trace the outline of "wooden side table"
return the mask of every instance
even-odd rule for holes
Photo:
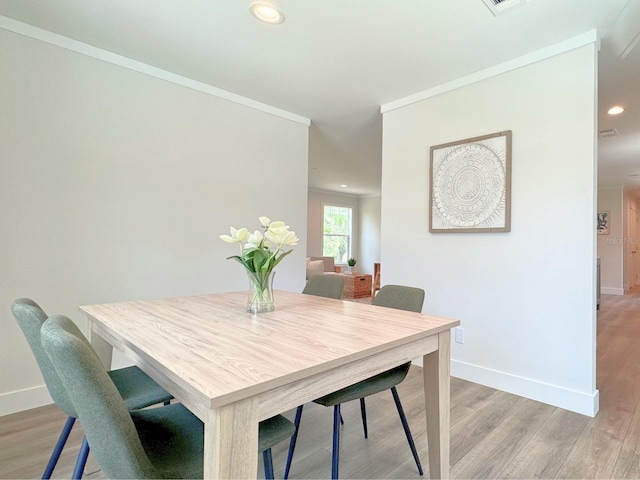
[[[372,284],[372,275],[368,274],[342,274],[344,278],[344,283],[343,298],[350,299],[357,299],[371,296]]]

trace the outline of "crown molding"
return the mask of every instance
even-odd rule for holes
[[[595,43],[599,51],[600,41],[597,30],[592,30],[567,40],[514,59],[443,84],[381,105],[381,114],[451,91],[534,63],[535,63],[589,44]]]
[[[238,104],[308,126],[312,123],[310,119],[233,93],[202,82],[197,81],[114,53],[19,21],[0,15],[0,28],[21,35],[53,45],[93,58],[160,79]]]

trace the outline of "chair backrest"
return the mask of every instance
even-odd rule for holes
[[[374,298],[372,303],[375,305],[421,313],[425,295],[425,291],[419,288],[396,285],[384,285],[378,292]]]
[[[302,293],[312,295],[336,299],[341,299],[343,294],[344,282],[344,277],[341,275],[332,275],[320,275],[309,278],[302,292]]]
[[[158,478],[158,473],[154,468],[145,453],[128,410],[116,387],[93,349],[75,324],[67,317],[60,315],[54,315],[46,321],[41,330],[41,340],[43,348],[57,372],[73,404],[85,431],[91,450],[101,467],[109,478]]]
[[[74,407],[54,367],[42,346],[40,333],[42,325],[44,324],[48,317],[38,304],[29,298],[21,298],[14,301],[11,307],[12,313],[23,333],[34,355],[44,379],[45,383],[50,394],[56,405],[68,415],[72,417],[77,417]]]

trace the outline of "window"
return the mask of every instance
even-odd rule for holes
[[[323,256],[328,256],[333,257],[336,264],[346,264],[351,255],[352,231],[352,208],[332,205],[323,205]]]

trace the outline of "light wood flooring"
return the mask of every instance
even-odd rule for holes
[[[640,478],[640,347],[640,292],[622,296],[604,296],[598,317],[597,384],[600,391],[600,412],[594,419],[472,383],[453,378],[451,384],[451,477],[460,479],[483,478]],[[419,478],[389,392],[368,398],[369,440],[363,439],[358,402],[344,405],[340,474],[341,478]],[[63,414],[53,405],[0,418],[0,478],[39,478],[65,419]],[[311,404],[306,406],[290,478],[330,478],[332,409]],[[398,388],[421,456],[426,478],[428,471],[421,370],[413,366],[410,374]],[[54,474],[54,478],[70,478],[82,435],[77,424]],[[287,448],[286,441],[273,449],[276,477],[282,478]],[[106,478],[90,456],[84,478]]]

